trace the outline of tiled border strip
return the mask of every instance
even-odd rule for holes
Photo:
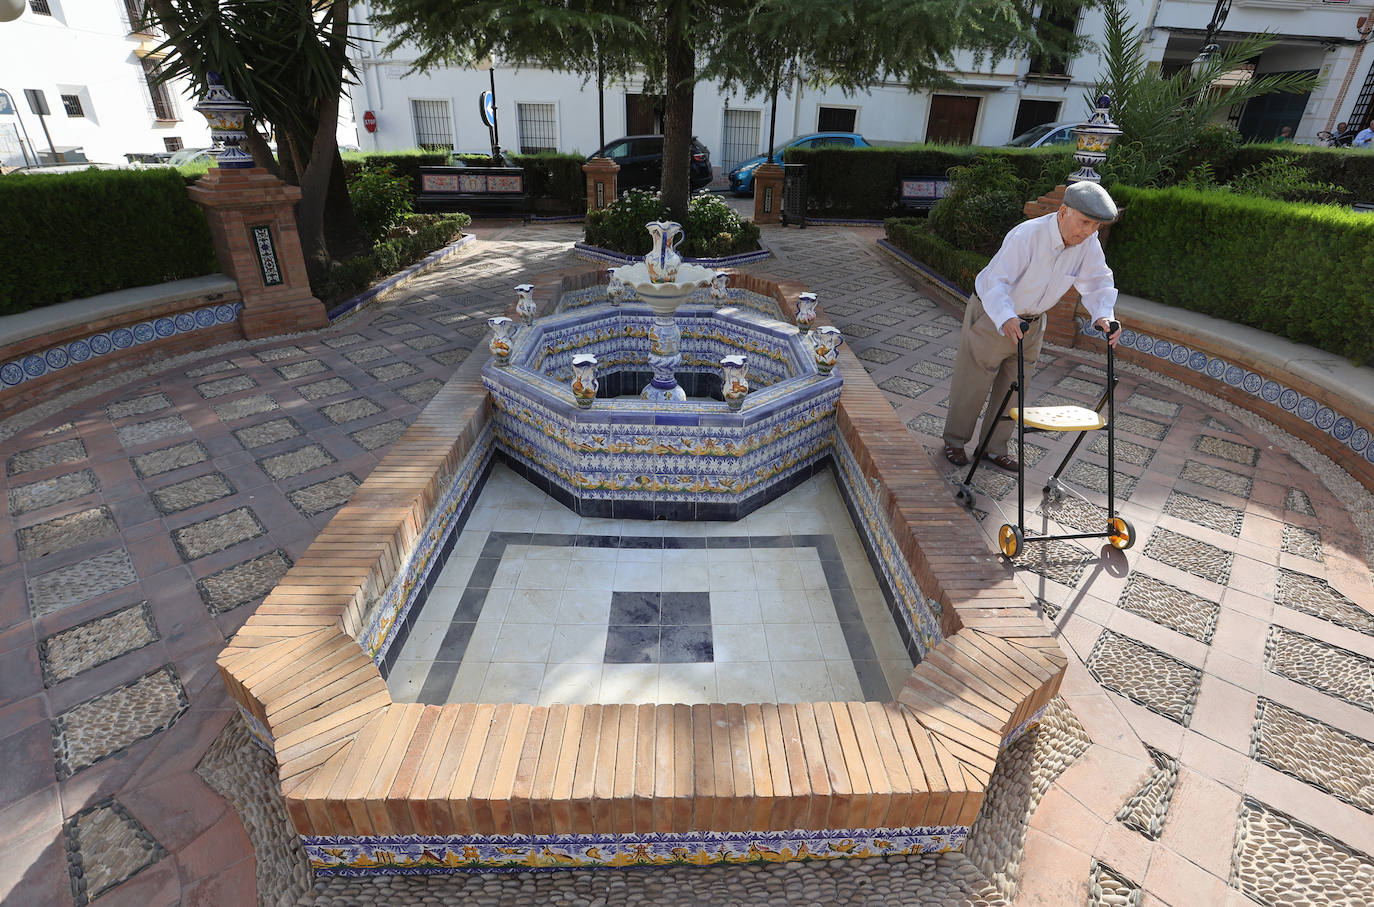
[[[772,257],[771,250],[761,244],[759,251],[715,258],[684,258],[683,262],[695,264],[710,268],[733,268],[766,260]],[[574,254],[582,260],[596,262],[605,262],[617,265],[628,264],[642,260],[643,256],[629,255],[578,241],[574,246]]]
[[[1341,403],[1330,389],[1316,387],[1283,372],[1269,375],[1237,363],[1233,352],[1228,359],[1218,355],[1216,350],[1199,348],[1195,341],[1189,343],[1163,325],[1150,323],[1144,325],[1151,333],[1124,328],[1117,352],[1126,351],[1128,357],[1150,368],[1160,367],[1165,373],[1242,406],[1287,429],[1331,456],[1367,487],[1374,492],[1374,435],[1368,426],[1343,413]],[[1100,338],[1104,335],[1082,315],[1074,315],[1075,330],[1079,335]]]
[[[472,234],[463,234],[459,239],[431,253],[419,261],[338,305],[326,314],[332,324],[359,308],[376,301],[402,287],[412,279],[431,270],[442,262],[476,241],[477,237]]]
[[[501,872],[606,867],[616,868],[726,865],[768,861],[825,860],[948,852],[962,848],[969,829],[964,826],[935,826],[922,828],[845,829],[817,831],[797,830],[774,832],[656,834],[523,835],[350,837],[308,836],[302,841],[313,870],[319,876],[356,876],[372,874],[383,866],[390,874],[418,875],[451,873],[460,871]]]
[[[941,640],[913,670],[895,702],[672,705],[571,705],[457,704],[442,706],[392,703],[379,670],[359,645],[368,616],[419,544],[466,458],[472,456],[490,418],[490,402],[479,388],[480,356],[466,361],[219,656],[220,670],[231,695],[271,738],[288,812],[297,831],[309,838],[390,839],[406,836],[620,835],[738,833],[755,840],[770,832],[968,827],[976,817],[1003,741],[1032,720],[1057,692],[1067,660],[1001,565],[853,354],[842,348],[839,367],[847,379],[836,419],[876,525],[886,524],[921,593],[938,604]],[[594,270],[557,272],[538,281],[535,298],[544,302],[605,279]],[[734,283],[775,296],[789,316],[802,285],[737,275]],[[384,856],[366,871],[394,872]]]

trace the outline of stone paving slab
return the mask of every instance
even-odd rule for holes
[[[1052,546],[1006,568],[1073,650],[1064,691],[1083,734],[1036,752],[980,822],[1019,832],[961,857],[903,863],[746,867],[713,873],[607,873],[302,884],[284,833],[244,834],[264,798],[239,794],[262,779],[240,747],[221,747],[217,787],[186,780],[227,724],[227,704],[212,662],[223,641],[314,538],[318,523],[367,474],[447,377],[486,338],[485,319],[510,304],[510,287],[545,269],[570,265],[575,226],[485,227],[486,240],[380,305],[321,332],[222,347],[123,383],[108,381],[0,438],[7,503],[0,561],[0,752],[8,769],[0,794],[0,840],[8,854],[0,888],[28,904],[75,904],[64,829],[85,809],[108,801],[81,851],[87,884],[112,882],[102,902],[253,903],[253,877],[265,900],[316,904],[445,901],[537,903],[728,903],[737,890],[739,903],[1113,903],[1138,892],[1144,903],[1359,904],[1374,882],[1371,835],[1352,824],[1367,816],[1374,600],[1357,513],[1369,503],[1339,469],[1261,419],[1139,368],[1118,369],[1118,498],[1140,541],[1125,554],[1078,542]],[[938,448],[960,314],[875,249],[875,228],[764,229],[775,257],[751,270],[808,284],[912,433],[914,457]],[[1039,436],[1028,451],[1028,509],[1067,527],[1101,519],[1107,454],[1100,435],[1082,447],[1065,476],[1088,500],[1040,510],[1039,485],[1065,454],[1067,439]],[[1240,796],[1232,829],[1210,831],[1233,844],[1229,867],[1184,851],[1197,812],[1184,797],[1169,804],[1170,778],[1192,771]],[[1092,402],[1104,376],[1098,351],[1047,350],[1029,391],[1035,397]],[[978,477],[988,550],[1016,500],[1014,481],[990,469]],[[1185,730],[1189,706],[1224,688],[1254,711],[1230,718],[1209,707]],[[117,803],[167,854],[128,875],[147,855]],[[336,423],[324,409],[357,399],[380,409]],[[101,529],[62,549],[63,526]],[[157,783],[181,797],[177,822]]]

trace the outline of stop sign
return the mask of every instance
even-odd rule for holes
[[[370,133],[376,132],[377,122],[374,112],[369,110],[364,112],[363,123],[366,130]]]

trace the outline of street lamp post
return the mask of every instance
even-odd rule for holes
[[[1209,61],[1217,53],[1219,49],[1215,42],[1216,36],[1224,24],[1231,6],[1231,0],[1217,0],[1200,52],[1190,65],[1191,73],[1194,79],[1198,78],[1206,68]]]

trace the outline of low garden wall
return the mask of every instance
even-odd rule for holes
[[[158,359],[243,338],[239,320],[244,305],[237,284],[223,274],[172,281],[156,286],[122,290],[0,317],[0,419],[76,386]]]

